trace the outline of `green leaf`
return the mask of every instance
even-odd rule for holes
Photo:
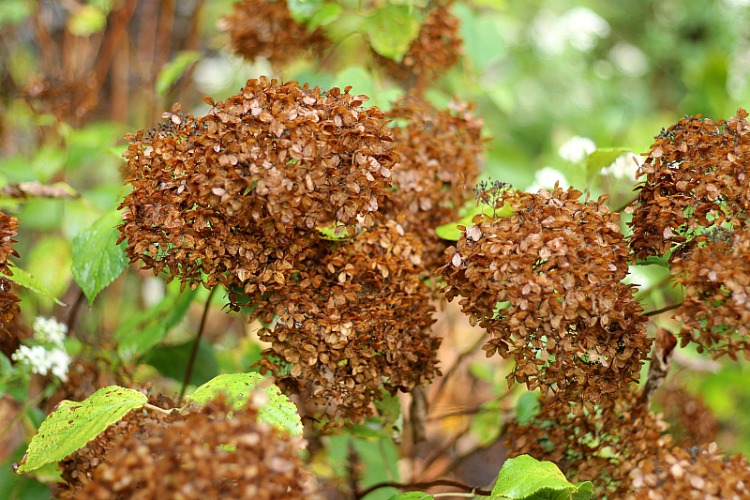
[[[185,398],[199,404],[204,404],[214,399],[221,393],[225,395],[229,404],[238,409],[243,407],[251,390],[268,379],[257,373],[252,372],[248,373],[222,374],[199,387],[190,395]],[[302,434],[302,423],[296,407],[285,395],[281,394],[280,389],[275,385],[271,384],[261,388],[269,400],[259,411],[259,420],[266,422],[278,429],[285,430],[298,435]]]
[[[19,24],[27,19],[31,12],[31,5],[25,0],[3,0],[0,4],[0,28],[1,28],[7,25],[15,25]]]
[[[118,328],[113,337],[119,342],[118,353],[122,359],[127,359],[144,354],[164,339],[170,329],[179,323],[185,315],[198,290],[179,291],[179,284],[174,283],[168,290],[166,295],[159,304],[144,312],[138,313]]]
[[[117,241],[119,234],[116,227],[121,221],[119,211],[112,211],[100,217],[89,229],[78,234],[73,240],[72,255],[73,255],[72,268],[73,277],[86,295],[90,306],[94,301],[97,295],[120,275],[128,264],[128,260],[122,247],[117,245]]]
[[[287,5],[292,19],[299,23],[304,23],[314,15],[320,9],[323,4],[323,0],[287,0]]]
[[[175,58],[164,66],[158,74],[155,85],[158,95],[165,96],[171,87],[185,72],[188,68],[200,59],[201,53],[197,51],[182,51],[177,54]]]
[[[71,265],[72,261],[70,241],[62,236],[49,235],[39,238],[28,255],[27,269],[55,297],[61,296],[68,288],[71,277]]]
[[[521,425],[525,425],[535,416],[539,413],[539,408],[538,393],[534,392],[526,392],[520,396],[516,404],[516,421]]]
[[[26,271],[16,266],[12,267],[13,276],[9,276],[5,274],[0,274],[14,283],[42,296],[53,300],[57,305],[64,306],[66,305],[60,301],[37,280],[36,278]]]
[[[474,225],[473,220],[475,216],[481,213],[492,219],[501,218],[508,218],[513,215],[514,210],[510,204],[506,203],[500,208],[495,210],[489,205],[485,204],[481,204],[474,206],[458,221],[438,226],[435,230],[438,236],[443,239],[453,241],[458,241],[462,236],[465,231],[457,227],[460,225],[466,227]]]
[[[342,8],[340,4],[328,2],[322,5],[310,16],[307,22],[308,26],[308,29],[313,30],[316,28],[330,24],[338,19],[342,12]]]
[[[169,345],[163,345],[150,349],[143,358],[143,362],[152,365],[163,375],[179,381],[183,380],[189,358],[195,342],[190,340],[181,344]],[[189,383],[193,385],[197,385],[207,382],[219,373],[218,364],[212,344],[202,339],[199,344],[194,366]]]
[[[345,229],[345,225],[341,223],[334,223],[327,226],[316,227],[321,239],[331,241],[340,241],[352,239],[354,236],[350,235],[348,231]]]
[[[377,9],[366,26],[368,36],[373,50],[384,57],[400,62],[419,33],[421,25],[421,17],[417,10],[407,5],[400,5],[390,4]]]
[[[117,386],[109,386],[98,390],[82,402],[75,402],[67,400],[61,401],[42,423],[37,434],[33,438],[24,457],[16,470],[17,473],[25,473],[39,468],[48,463],[58,462],[79,449],[96,437],[110,425],[119,420],[132,409],[142,407],[147,401],[147,397],[138,391]]]
[[[401,493],[391,496],[388,500],[432,500],[435,498],[431,495],[423,492],[415,491],[410,491],[412,492]]]
[[[527,455],[522,455],[505,462],[498,475],[497,481],[491,492],[491,499],[534,500],[561,500],[573,498],[580,500],[588,500],[593,492],[593,485],[589,482],[582,482],[574,485],[568,481],[558,467],[553,462],[541,462]]]
[[[586,179],[588,183],[591,180],[604,168],[609,166],[622,155],[630,152],[632,150],[625,148],[600,148],[589,154],[586,161]]]
[[[102,11],[91,5],[82,5],[74,11],[68,19],[67,26],[68,30],[74,35],[83,37],[87,37],[95,33],[102,31],[106,26],[106,15]]]

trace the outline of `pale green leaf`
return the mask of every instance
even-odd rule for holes
[[[87,37],[95,33],[102,31],[106,26],[106,16],[102,10],[90,5],[81,5],[74,10],[68,19],[67,26],[68,30],[74,35],[83,37]]]
[[[323,4],[323,0],[287,0],[287,5],[292,19],[299,23],[304,23],[318,12]]]
[[[117,245],[117,241],[119,234],[116,227],[121,221],[119,212],[111,211],[98,219],[89,229],[78,234],[73,240],[72,256],[73,254],[72,269],[73,277],[81,288],[88,299],[89,304],[92,304],[99,292],[111,283],[121,274],[128,264],[128,260],[122,247]]]
[[[44,297],[51,299],[58,305],[64,306],[66,305],[59,300],[50,291],[45,288],[43,284],[28,272],[20,268],[13,266],[12,268],[13,276],[9,276],[5,274],[1,274],[4,278],[8,279],[16,284]]]
[[[314,29],[319,27],[328,25],[337,20],[340,16],[342,12],[342,8],[340,4],[328,2],[322,5],[312,14],[307,22],[309,29]]]
[[[175,58],[164,66],[158,74],[155,85],[158,95],[165,96],[173,84],[195,63],[200,59],[201,53],[197,51],[182,51],[177,54]]]
[[[384,57],[400,62],[419,33],[421,25],[421,17],[417,10],[406,5],[388,4],[376,10],[366,26],[368,36],[373,50]]]
[[[65,400],[61,401],[42,423],[37,434],[33,438],[24,457],[16,470],[19,473],[29,472],[49,463],[58,462],[79,449],[95,438],[110,425],[119,420],[132,409],[142,407],[147,401],[147,397],[138,391],[117,386],[110,386],[98,390],[88,398],[81,402],[76,402]]]
[[[258,373],[248,373],[222,374],[199,387],[190,395],[186,399],[203,405],[214,399],[220,394],[224,394],[229,404],[238,409],[242,408],[245,404],[251,391],[267,379]],[[259,420],[266,422],[279,429],[289,431],[293,434],[302,434],[301,420],[296,407],[286,396],[282,394],[277,386],[272,384],[268,385],[263,384],[262,390],[269,399],[267,403],[259,410]]]

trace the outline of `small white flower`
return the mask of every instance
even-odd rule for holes
[[[585,159],[591,153],[596,150],[596,144],[590,138],[578,136],[574,136],[562,144],[558,150],[558,154],[564,159],[573,163],[578,163]]]
[[[569,183],[563,173],[551,167],[547,166],[536,172],[533,183],[525,190],[528,192],[533,193],[538,191],[543,188],[553,188],[556,183],[559,183],[560,187],[565,188],[569,187]]]
[[[35,340],[44,343],[50,343],[60,348],[62,348],[65,337],[67,333],[67,327],[65,324],[57,322],[54,318],[45,318],[40,316],[35,318],[32,329]]]
[[[42,375],[46,375],[50,372],[63,382],[67,380],[67,374],[71,359],[65,350],[56,348],[48,350],[41,346],[31,346],[21,345],[11,356],[12,359],[31,368],[32,373]]]
[[[603,175],[611,176],[617,179],[624,179],[635,180],[638,169],[643,162],[643,158],[631,152],[628,152],[618,157],[613,163],[608,166],[603,168],[600,172]]]

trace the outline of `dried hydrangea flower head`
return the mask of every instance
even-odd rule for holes
[[[0,276],[0,345],[4,354],[9,357],[19,346],[19,340],[16,334],[16,320],[20,313],[18,303],[20,299],[12,292],[12,281],[7,278]],[[18,257],[17,251],[13,248],[14,238],[17,233],[17,219],[6,215],[0,212],[0,273],[10,276],[13,274],[9,264],[9,257]]]
[[[450,11],[451,1],[438,3],[428,14],[416,38],[412,43],[401,61],[397,62],[379,55],[375,54],[376,59],[395,79],[413,86],[420,95],[429,83],[439,77],[457,63],[462,44],[459,32],[459,21]]]
[[[292,18],[286,0],[244,0],[234,4],[230,15],[223,19],[222,26],[230,34],[232,46],[236,52],[251,61],[259,57],[266,57],[276,68],[298,58],[307,47],[317,54],[323,51],[330,43],[320,28],[310,32],[305,24],[299,23]]]
[[[750,161],[750,125],[746,120],[747,112],[741,108],[733,118],[716,122],[696,116],[686,117],[658,135],[639,171],[639,175],[647,177],[639,187],[631,224],[633,232],[630,244],[634,257],[640,260],[652,255],[661,256],[683,243],[696,237],[705,237],[705,228],[720,227],[725,223],[742,224],[745,219],[750,202],[750,184],[748,176]]]
[[[481,134],[482,121],[474,115],[470,106],[454,102],[448,110],[439,110],[426,101],[414,95],[408,95],[398,101],[385,116],[393,120],[394,148],[400,158],[393,170],[393,191],[381,211],[388,217],[399,221],[406,231],[414,233],[425,246],[423,254],[425,269],[432,271],[442,264],[446,242],[438,238],[434,228],[458,219],[458,211],[466,201],[468,188],[474,185],[480,173],[479,167],[485,144]]]
[[[214,103],[208,115],[198,118],[179,114],[179,107],[164,115],[166,119],[158,129],[129,136],[127,181],[134,189],[124,200],[121,238],[128,241],[127,253],[132,261],[140,260],[156,273],[166,268],[169,275],[190,284],[237,286],[253,298],[284,285],[289,277],[299,270],[301,260],[314,254],[319,237],[316,227],[339,223],[344,231],[354,232],[356,227],[369,226],[391,183],[391,169],[397,159],[390,146],[390,130],[378,108],[363,109],[364,96],[354,96],[335,87],[327,92],[292,82],[282,84],[264,77],[249,81],[239,93],[223,102]]]
[[[611,406],[620,395],[630,392],[650,348],[641,308],[633,298],[633,288],[620,282],[627,274],[628,249],[619,228],[619,214],[610,213],[602,198],[596,201],[579,202],[580,192],[557,187],[551,192],[542,189],[537,195],[509,189],[500,192],[495,201],[498,208],[508,203],[514,210],[513,215],[492,220],[482,215],[477,216],[458,242],[445,253],[451,261],[440,270],[447,283],[444,291],[449,301],[459,296],[462,310],[489,332],[491,338],[484,348],[489,356],[496,352],[506,358],[512,357],[517,363],[508,381],[525,383],[530,390],[540,387],[543,395],[552,394],[565,411],[593,410],[594,405]]]
[[[584,411],[578,415],[562,409],[553,396],[541,399],[538,413],[527,422],[510,421],[505,434],[505,440],[512,457],[528,453],[539,460],[550,460],[558,465],[571,482],[593,480],[599,498],[623,498],[633,489],[627,475],[642,461],[655,456],[662,450],[672,446],[671,436],[665,434],[668,426],[660,417],[652,413],[634,391],[621,397],[609,411]]]
[[[307,402],[318,407],[312,411],[331,418],[334,425],[342,423],[339,416],[358,423],[371,414],[370,403],[381,398],[383,389],[393,393],[429,383],[437,372],[436,355],[440,340],[430,336],[434,310],[425,285],[420,278],[424,271],[421,262],[419,241],[391,220],[361,234],[351,241],[337,245],[325,259],[301,272],[298,284],[271,298],[278,318],[275,325],[262,331],[261,339],[272,343],[261,366],[274,373],[281,383],[298,392],[305,392]]]
[[[692,341],[696,343],[699,352],[708,351],[715,357],[727,355],[736,360],[739,351],[745,359],[750,359],[750,343],[748,339],[750,320],[750,239],[747,227],[731,231],[719,228],[709,233],[709,239],[700,245],[693,242],[674,254],[671,271],[676,281],[684,287],[684,299],[675,316],[682,324],[680,335],[682,347]]]
[[[77,492],[75,498],[160,498],[167,492],[180,498],[191,499],[222,498],[251,499],[286,499],[319,498],[312,474],[302,461],[300,451],[306,446],[303,439],[278,430],[257,419],[258,403],[252,402],[258,393],[251,395],[249,406],[242,410],[234,410],[219,401],[211,402],[198,411],[167,421],[148,419],[131,432],[130,426],[113,438],[111,445],[94,470],[92,476]]]

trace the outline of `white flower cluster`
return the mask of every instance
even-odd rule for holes
[[[629,152],[620,156],[609,166],[602,168],[600,174],[611,176],[617,179],[624,179],[635,180],[639,168],[643,162],[643,158],[631,152]]]
[[[533,23],[531,30],[531,37],[542,52],[551,55],[560,55],[567,45],[581,52],[587,52],[593,49],[601,38],[606,38],[610,33],[611,29],[607,21],[590,9],[583,7],[576,7],[560,15],[554,13],[550,11],[544,11],[537,16]]]
[[[591,153],[596,150],[596,144],[590,138],[577,136],[574,136],[562,144],[558,150],[558,154],[565,160],[574,163],[578,163],[584,160]]]
[[[527,187],[526,192],[535,193],[543,188],[550,189],[554,187],[557,182],[563,189],[569,188],[569,183],[563,173],[549,166],[546,166],[536,172],[533,183]]]
[[[12,359],[31,368],[32,373],[43,375],[50,373],[62,381],[67,381],[67,374],[71,359],[66,350],[63,341],[67,332],[67,326],[51,318],[36,317],[33,326],[33,335],[35,340],[41,344],[31,346],[21,345],[12,355]]]

